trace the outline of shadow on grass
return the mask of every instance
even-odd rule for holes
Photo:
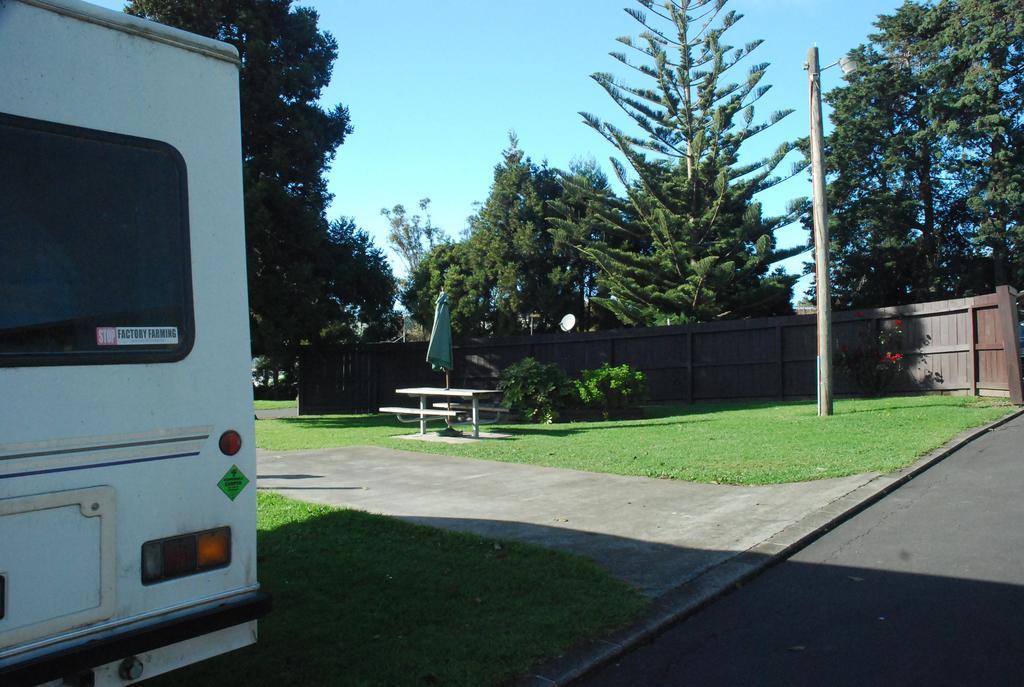
[[[359,511],[332,509],[261,494],[261,517],[268,504],[276,509],[272,517],[284,522],[258,532],[260,584],[274,595],[274,611],[260,622],[258,644],[155,680],[151,685],[246,685],[252,687],[327,685],[456,685],[476,687],[499,684],[525,672],[540,659],[559,653],[584,638],[601,635],[632,619],[647,603],[639,594],[607,576],[595,564],[583,558],[528,545],[421,526]]]
[[[683,418],[695,415],[707,415],[735,411],[763,410],[768,411],[779,407],[808,406],[813,412],[814,400],[795,400],[791,401],[773,401],[702,403],[691,405],[683,405],[671,404],[646,406],[648,417],[674,417]],[[837,399],[839,406],[835,411],[835,415],[904,411],[920,408],[971,408],[971,404],[958,404],[954,402],[940,403],[929,399],[934,397],[903,397],[855,398]],[[894,398],[898,398],[905,401],[909,398],[920,398],[920,403],[886,403]],[[885,403],[887,405],[867,405],[872,403]],[[980,403],[978,407],[990,407]]]
[[[642,426],[653,420],[703,415],[733,411],[748,411],[780,405],[789,405],[807,401],[787,401],[783,402],[757,401],[758,402],[701,403],[690,405],[668,404],[656,404],[643,406],[647,420],[638,421],[638,425],[629,425],[630,420],[603,420],[554,423],[566,426],[592,427],[606,424],[617,427]],[[294,427],[328,429],[363,429],[383,427],[409,428],[410,423],[399,423],[393,415],[379,414],[365,415],[309,415],[287,418],[277,418],[274,422],[281,422]],[[520,427],[524,425],[511,425],[503,423],[496,426],[511,427]]]
[[[671,423],[655,423],[651,421],[672,418],[676,421],[687,421],[696,416],[742,411],[762,410],[803,405],[812,406],[814,402],[805,400],[781,401],[758,400],[742,402],[725,401],[718,403],[699,403],[691,405],[677,404],[655,404],[644,406],[646,420],[633,421],[636,424],[627,424],[631,420],[584,420],[547,425],[568,429],[606,426],[619,427],[638,427],[646,425]],[[275,418],[274,421],[298,428],[343,429],[398,428],[409,429],[409,423],[401,423],[391,414],[361,414],[357,415],[315,415]],[[930,402],[924,402],[908,405],[900,404],[866,407],[850,406],[846,404],[838,410],[836,414],[872,413],[911,408],[954,407],[954,404]],[[501,422],[501,426],[525,427]],[[872,399],[857,399],[869,403]]]
[[[958,409],[971,409],[973,405],[969,404],[959,405],[951,403],[933,403],[935,402],[906,405],[889,405],[864,408],[853,408],[845,407],[837,410],[835,415],[843,415],[869,413],[875,413],[895,411],[907,411],[920,408],[922,409],[931,408],[942,408],[951,410]],[[992,406],[982,405],[977,405],[977,409],[984,409]]]
[[[512,443],[523,440],[570,438],[578,436],[600,437],[602,431],[613,432],[639,430],[678,426],[683,427],[734,419],[731,414],[753,411],[750,420],[769,423],[781,418],[787,422],[804,420],[815,415],[813,404],[805,399],[781,402],[761,399],[742,402],[702,403],[693,405],[657,404],[645,406],[646,419],[638,420],[577,421],[551,424],[519,424],[505,423],[485,425],[481,430],[509,433],[509,438],[488,438],[483,441]],[[353,432],[349,436],[335,439],[338,446],[362,443],[377,445],[383,441],[400,441],[403,449],[415,451],[423,445],[403,438],[417,433],[415,424],[401,423],[391,414],[361,414],[288,417],[275,420],[280,431],[292,431],[297,434],[304,431]],[[873,416],[939,409],[954,409],[961,406],[921,398],[920,402],[908,404],[904,401],[865,400],[854,403],[843,401],[836,409],[836,417],[854,416],[867,423]],[[442,428],[444,424],[438,423],[428,427],[430,434]],[[772,414],[772,410],[780,410],[777,416]],[[317,447],[329,444],[329,439]],[[389,447],[396,448],[396,444],[388,443]]]
[[[515,439],[517,435],[533,435],[551,437],[566,437],[608,430],[643,428],[710,422],[710,419],[688,418],[677,418],[673,420],[661,422],[654,420],[650,420],[631,422],[620,421],[557,423],[542,425],[509,425],[501,426],[499,430],[513,435],[510,439]]]
[[[498,424],[482,425],[480,431],[506,431],[513,434],[535,434],[547,436],[568,436],[600,429],[637,428],[660,426],[706,421],[699,418],[699,414],[666,414],[646,420],[632,421],[584,421],[543,425]],[[402,432],[399,436],[415,431],[415,427],[409,423],[400,423],[391,415],[343,416],[324,415],[283,418],[274,420],[297,429],[327,430],[392,429]],[[443,424],[428,428],[428,432],[434,432],[443,428]]]
[[[381,428],[408,428],[397,421],[394,416],[390,415],[372,414],[374,415],[338,415],[304,416],[281,418],[274,420],[296,428],[327,429],[358,429]]]
[[[724,412],[769,409],[779,407],[786,407],[804,405],[813,405],[813,400],[800,399],[790,400],[752,399],[744,401],[728,400],[716,402],[698,402],[693,404],[675,403],[661,403],[651,404],[644,407],[648,415],[652,417],[701,414],[710,414]]]
[[[782,401],[758,400],[745,402],[700,403],[692,405],[662,404],[644,406],[645,420],[579,420],[546,424],[515,424],[501,423],[482,427],[485,432],[488,427],[515,435],[504,440],[513,440],[518,436],[568,437],[604,429],[638,429],[715,421],[715,415],[726,413],[763,410],[768,411],[781,407],[810,406],[814,405],[806,400]],[[400,423],[390,415],[372,415],[368,416],[312,416],[282,420],[298,427],[328,429],[352,429],[378,427],[410,430],[409,423]],[[887,405],[880,407],[861,408],[842,407],[835,413],[839,415],[907,410],[907,405]],[[951,404],[933,403],[920,403],[909,407],[918,408],[952,408]]]
[[[499,430],[518,435],[536,435],[554,437],[564,437],[604,430],[635,429],[679,425],[687,425],[703,422],[713,422],[712,418],[706,417],[707,413],[666,413],[657,415],[651,415],[642,420],[575,421],[562,423],[540,424],[499,425]]]

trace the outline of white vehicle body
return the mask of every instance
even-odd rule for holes
[[[40,684],[123,685],[256,642],[256,619],[270,607],[256,579],[256,479],[246,285],[237,52],[229,45],[72,0],[2,0],[0,9],[0,685]]]

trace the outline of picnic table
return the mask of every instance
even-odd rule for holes
[[[419,407],[379,407],[379,412],[396,414],[400,422],[419,422],[421,435],[426,433],[426,423],[431,420],[443,419],[450,423],[468,422],[472,426],[474,438],[479,438],[479,425],[498,422],[502,414],[510,412],[507,408],[489,404],[481,405],[480,400],[502,394],[500,390],[482,389],[421,387],[395,389],[396,394],[419,397]],[[431,397],[448,399],[441,402],[430,403]],[[453,404],[452,399],[458,399]]]

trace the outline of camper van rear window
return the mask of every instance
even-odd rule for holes
[[[161,142],[0,114],[0,366],[171,362],[185,357],[191,349],[194,331],[190,265],[186,170],[183,158],[173,147]]]

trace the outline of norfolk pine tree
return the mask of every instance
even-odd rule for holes
[[[613,170],[627,190],[628,210],[613,203],[601,214],[606,239],[586,241],[575,246],[602,271],[600,279],[609,296],[592,298],[627,325],[651,325],[671,319],[696,320],[789,313],[791,288],[796,279],[777,270],[769,274],[771,264],[802,251],[802,247],[780,252],[775,246],[774,232],[795,219],[795,210],[779,217],[764,217],[754,195],[784,180],[774,172],[796,143],[783,143],[767,159],[740,163],[740,147],[748,140],[790,114],[790,110],[773,113],[765,122],[755,123],[754,105],[770,88],[760,84],[768,64],[754,64],[735,82],[730,80],[738,66],[762,41],[735,48],[722,42],[722,36],[742,15],[722,11],[726,0],[638,0],[643,9],[630,8],[626,10],[644,29],[637,38],[618,38],[630,53],[616,52],[611,56],[639,75],[642,85],[628,85],[603,72],[592,75],[642,132],[632,135],[586,112],[583,119],[616,147],[636,176],[630,180],[626,166],[612,158]],[[579,234],[561,208],[556,208],[554,223],[568,235]]]
[[[572,282],[573,299],[577,300],[571,311],[576,317],[577,327],[580,331],[611,329],[621,325],[615,316],[605,308],[595,307],[595,301],[609,296],[607,287],[602,283],[600,269],[577,246],[599,242],[609,243],[622,250],[622,241],[604,231],[610,221],[607,217],[608,213],[629,215],[629,204],[616,197],[606,176],[594,160],[571,162],[569,171],[561,174],[562,193],[559,198],[549,201],[549,209],[560,218],[551,222],[551,232],[554,239],[553,246]]]

